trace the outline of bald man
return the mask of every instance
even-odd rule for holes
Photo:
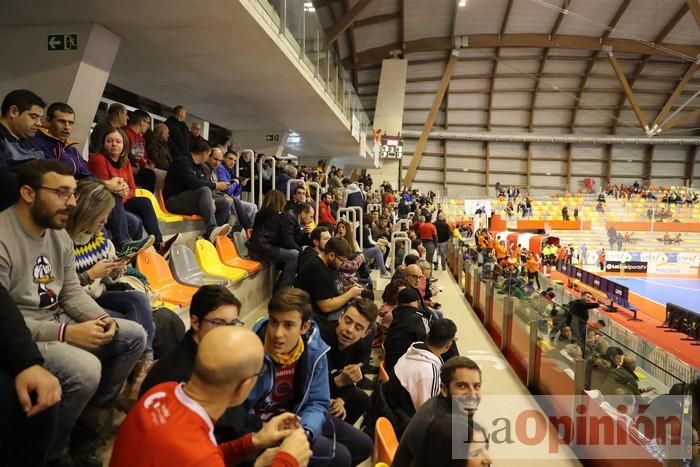
[[[242,327],[222,326],[209,331],[199,345],[192,376],[187,383],[170,382],[159,384],[146,393],[122,424],[114,445],[110,466],[125,466],[136,467],[177,465],[184,467],[204,466],[221,467],[239,463],[263,449],[268,449],[261,454],[262,464],[277,467],[294,467],[307,465],[311,455],[306,435],[294,414],[284,413],[273,418],[259,431],[217,446],[213,434],[213,423],[230,407],[239,405],[247,398],[259,375],[267,370],[263,363],[264,350],[260,339],[251,331]]]

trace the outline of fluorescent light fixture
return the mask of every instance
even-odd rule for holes
[[[467,2],[467,0],[459,0],[458,6],[461,7],[465,7]]]

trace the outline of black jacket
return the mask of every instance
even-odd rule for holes
[[[210,173],[204,163],[197,165],[189,154],[185,157],[175,158],[172,163],[167,173],[164,184],[163,192],[163,196],[166,201],[170,197],[186,191],[198,189],[204,186],[214,190],[217,185],[210,180]]]
[[[425,312],[411,306],[399,305],[393,312],[393,319],[384,342],[385,356],[384,363],[386,371],[393,375],[393,367],[401,356],[404,355],[412,343],[426,340],[427,334],[427,328],[430,321],[430,316]]]
[[[33,341],[30,332],[25,323],[23,316],[5,288],[0,286],[0,307],[3,311],[0,321],[0,370],[9,372],[13,377],[22,371],[34,365],[41,365],[44,360],[36,345]]]
[[[271,208],[263,208],[256,214],[253,226],[253,234],[248,243],[249,252],[255,257],[264,261],[270,261],[277,256],[278,249],[290,249],[301,250],[300,244],[308,244],[308,237],[303,234],[296,217],[284,212],[280,214]]]
[[[175,349],[163,357],[155,364],[146,377],[141,387],[139,397],[153,387],[164,382],[172,381],[185,382],[189,380],[192,374],[198,345],[193,338],[193,333],[190,329]],[[217,420],[214,431],[216,437],[219,442],[235,439],[249,432],[259,430],[260,423],[257,417],[248,415],[247,411],[242,406],[230,408]]]
[[[593,303],[589,303],[581,299],[573,300],[569,305],[569,312],[567,316],[566,324],[568,327],[571,323],[574,316],[585,324],[589,318],[589,310],[592,309],[598,308],[599,304],[594,302]]]
[[[340,350],[337,339],[337,335],[334,327],[328,327],[320,326],[321,336],[326,343],[330,348],[327,354],[328,367],[329,373],[329,384],[331,392],[331,398],[342,397],[346,388],[350,388],[352,385],[339,388],[335,384],[334,378],[341,372],[345,366],[364,362],[365,354],[361,339],[357,342],[344,350]]]
[[[173,115],[167,118],[165,123],[169,129],[169,134],[168,147],[172,158],[175,159],[182,157],[189,156],[190,152],[190,144],[191,134],[186,124],[177,120]]]
[[[19,186],[16,173],[16,167],[25,162],[36,159],[43,159],[45,154],[30,140],[13,136],[5,126],[0,123],[0,212],[15,203],[18,198],[18,192]]]
[[[436,228],[437,232],[437,242],[440,243],[447,242],[450,238],[452,234],[449,227],[448,222],[444,221],[437,220],[434,224]]]

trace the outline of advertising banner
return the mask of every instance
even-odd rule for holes
[[[624,263],[624,272],[635,273],[648,273],[648,263],[640,261],[631,261]],[[622,262],[618,261],[606,261],[605,268],[606,272],[620,272]]]

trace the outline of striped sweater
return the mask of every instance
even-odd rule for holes
[[[93,267],[100,261],[104,259],[111,259],[116,257],[116,252],[113,243],[108,239],[106,230],[103,228],[100,232],[92,236],[85,233],[79,234],[73,239],[76,270],[81,279],[81,283],[88,294],[94,298],[99,298],[106,289],[102,279],[97,279],[90,283],[83,279],[85,277],[83,274]]]

